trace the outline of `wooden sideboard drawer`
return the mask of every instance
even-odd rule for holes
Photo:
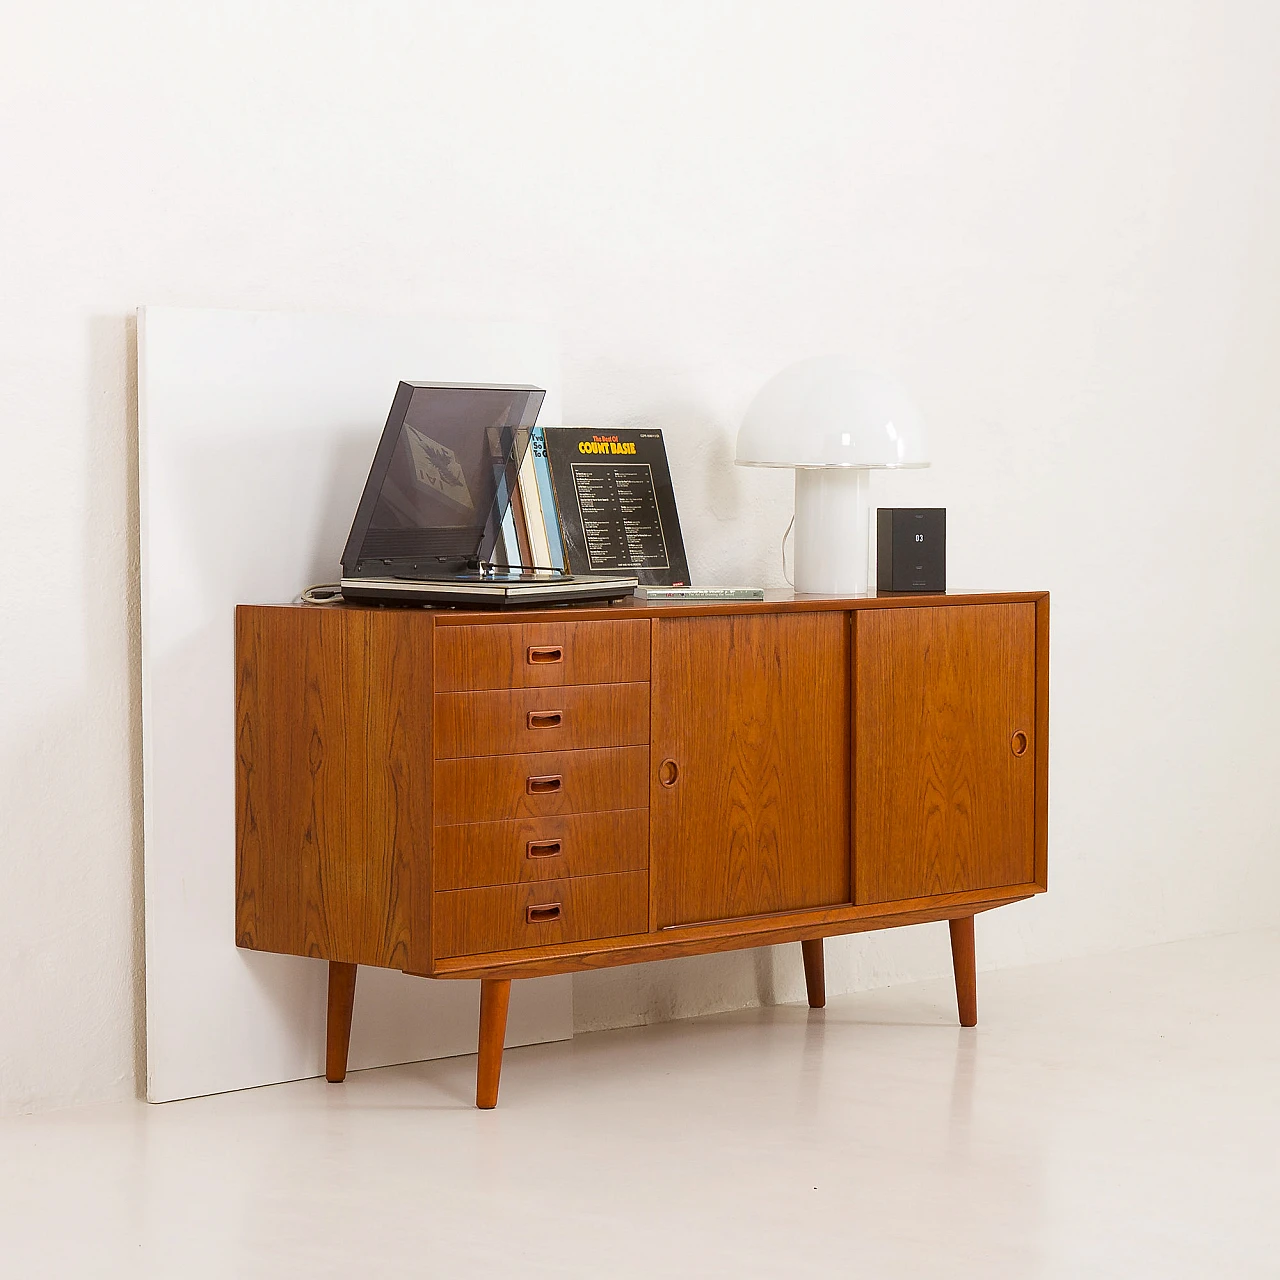
[[[552,623],[438,626],[435,633],[435,690],[441,692],[584,684],[629,683],[650,679],[650,624],[648,619]]]
[[[437,694],[435,698],[435,757],[441,759],[647,744],[649,740],[649,684],[630,684],[568,686],[556,688]]]
[[[437,827],[433,839],[434,889],[451,890],[648,869],[648,809],[614,811]]]
[[[433,807],[436,826],[551,815],[643,808],[649,804],[648,746],[443,760],[434,765]]]
[[[648,928],[648,873],[639,871],[435,893],[433,898],[435,955],[442,958],[642,933]]]

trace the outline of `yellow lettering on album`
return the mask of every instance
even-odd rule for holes
[[[636,455],[637,449],[635,442],[621,442],[614,440],[594,440],[592,441],[580,441],[577,446],[580,453],[585,454],[601,454]]]

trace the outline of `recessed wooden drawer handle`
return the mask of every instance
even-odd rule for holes
[[[659,765],[659,782],[666,787],[674,786],[678,779],[680,769],[674,760],[666,759]]]
[[[558,840],[545,840],[541,841],[528,841],[526,847],[526,857],[531,858],[542,858],[558,856],[562,853],[562,843]]]
[[[531,905],[526,908],[526,921],[531,924],[556,921],[560,918],[562,909],[561,904],[557,902],[538,906]]]
[[[529,646],[527,650],[527,660],[530,665],[562,663],[564,656],[563,646]]]
[[[548,794],[560,791],[563,785],[563,775],[546,775],[544,776],[532,776],[527,779],[526,786],[527,794],[532,795]]]
[[[527,715],[527,727],[532,730],[556,727],[560,726],[563,720],[563,711],[557,710],[555,711],[530,711]]]
[[[1016,731],[1013,735],[1011,741],[1011,748],[1012,752],[1015,757],[1021,757],[1027,751],[1029,744],[1029,739],[1027,734],[1022,731]]]

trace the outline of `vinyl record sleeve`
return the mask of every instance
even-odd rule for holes
[[[565,569],[564,552],[555,507],[554,494],[547,457],[547,450],[542,428],[535,427],[531,432],[529,445],[521,473],[521,487],[525,491],[527,478],[532,476],[525,497],[526,518],[530,527],[530,540],[535,549],[535,556],[546,557],[537,563],[561,570]]]
[[[547,426],[543,430],[559,528],[570,573],[587,576],[632,572],[642,585],[688,585],[689,573],[662,431]]]

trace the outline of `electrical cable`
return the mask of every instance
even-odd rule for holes
[[[336,603],[342,601],[341,585],[336,583],[315,585],[302,592],[294,602],[299,604],[320,605]]]

